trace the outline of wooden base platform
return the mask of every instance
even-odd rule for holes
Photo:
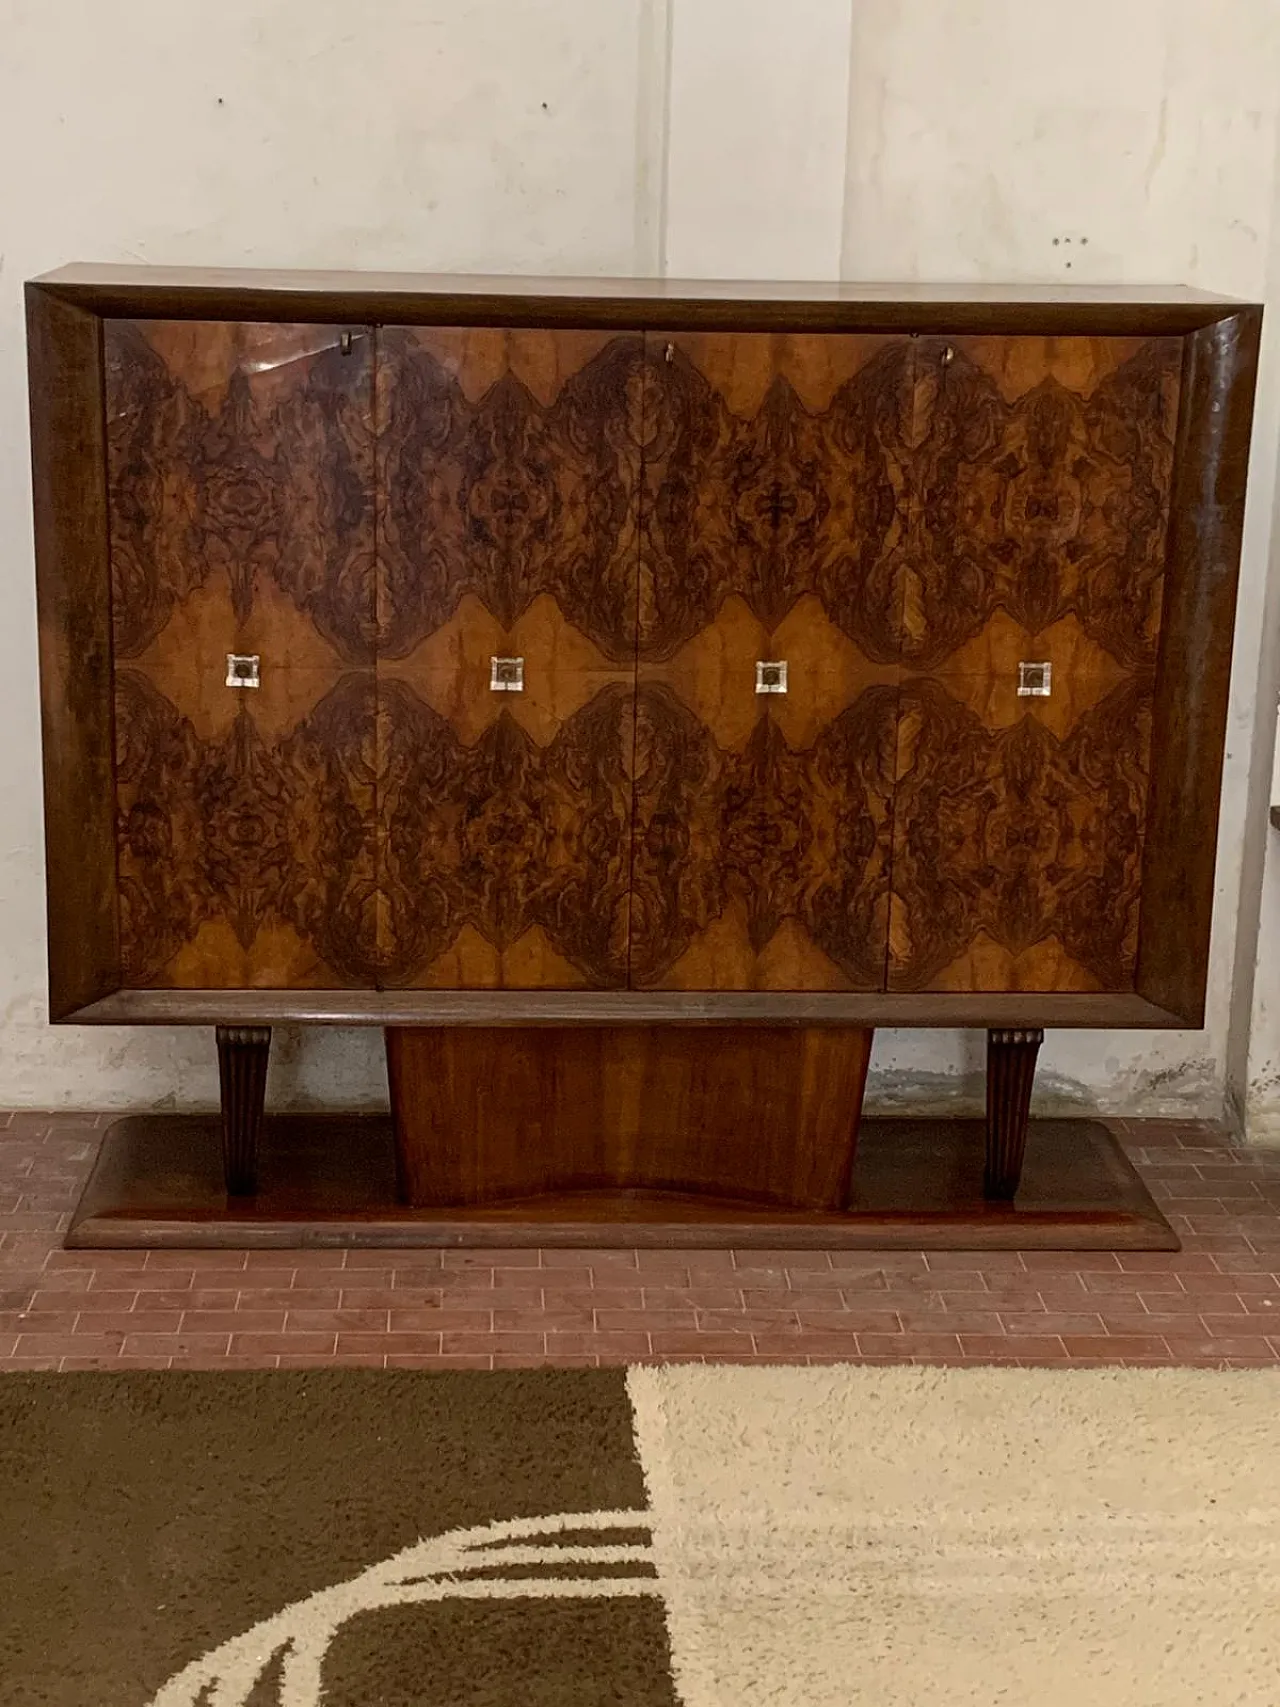
[[[110,1128],[65,1242],[72,1248],[599,1246],[920,1249],[1065,1249],[1177,1250],[1179,1241],[1106,1126],[1087,1120],[1032,1120],[1020,1190],[1012,1204],[983,1196],[984,1124],[981,1120],[865,1120],[861,1127],[848,1213],[787,1210],[653,1191],[583,1192],[453,1209],[412,1209],[398,1201],[391,1121],[378,1116],[275,1116],[264,1122],[255,1196],[227,1197],[219,1117],[150,1115],[124,1118]]]

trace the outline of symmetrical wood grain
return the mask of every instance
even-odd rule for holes
[[[599,334],[389,328],[379,332],[379,748],[380,978],[388,985],[427,987],[623,987],[627,973],[639,451],[635,421],[642,341]],[[492,658],[523,659],[523,692],[492,691]]]
[[[641,425],[644,439],[644,500],[639,643],[642,660],[665,660],[713,620],[727,597],[736,593],[768,631],[776,628],[803,594],[814,594],[830,618],[871,660],[896,660],[899,593],[895,587],[895,555],[902,533],[905,445],[902,416],[912,346],[902,338],[738,334],[647,336]]]
[[[374,607],[372,509],[372,342],[367,330],[312,325],[282,326],[227,322],[107,322],[105,354],[110,469],[113,623],[117,659],[139,659],[193,596],[201,593],[235,624],[226,650],[253,650],[255,606],[274,588],[282,592],[344,663],[372,664]]]
[[[769,1027],[737,1031],[692,1027],[678,1030],[631,1027],[503,1030],[387,1029],[387,1050],[398,1164],[407,1203],[417,1208],[489,1204],[559,1192],[656,1191],[737,1202],[840,1211],[847,1201],[872,1033],[850,1028]],[[687,1205],[677,1198],[671,1207],[677,1216]]]
[[[1132,990],[1150,759],[1152,706],[1179,387],[1180,345],[1174,340],[987,338],[919,341],[911,402],[918,438],[904,558],[909,566],[903,609],[903,681],[894,821],[889,989],[897,990]],[[1048,663],[1053,673],[1049,697],[1018,697],[1019,663]]]
[[[631,801],[626,771],[633,737],[632,694],[621,684],[606,685],[542,747],[505,710],[471,746],[403,680],[390,676],[379,687],[378,821],[380,890],[378,964],[383,984],[450,988],[624,986],[626,972]]]
[[[1182,347],[1176,339],[716,331],[671,333],[407,326],[383,328],[107,321],[105,359],[116,695],[121,959],[130,985],[653,990],[1131,992],[1134,988],[1152,727]],[[263,687],[252,693],[225,687],[227,652],[259,654]],[[1052,665],[1048,698],[1017,696],[1019,663]],[[491,691],[492,658],[523,659],[523,692]],[[756,694],[757,661],[786,660],[786,694]]]
[[[889,820],[896,721],[896,691],[873,687],[822,731],[808,751],[793,750],[776,720],[762,714],[741,751],[725,751],[670,686],[643,684],[637,700],[635,856],[632,875],[631,975],[633,986],[675,989],[872,989],[882,987],[887,924]]]
[[[298,685],[297,720],[281,734],[263,727],[243,705],[226,726],[206,738],[143,670],[122,667],[116,677],[121,939],[127,980],[138,985],[303,987],[371,984],[377,942],[373,828],[374,712],[372,672],[351,672],[332,686],[305,676]]]
[[[920,445],[912,460],[912,502],[904,554],[911,566],[905,607],[903,657],[915,668],[937,670],[980,634],[1000,608],[1031,639],[1071,616],[1094,643],[1127,668],[1154,663],[1171,481],[1181,348],[1176,340],[995,337],[917,340],[910,409]]]
[[[903,686],[895,812],[890,980],[892,989],[1091,990],[1131,988],[1138,913],[1140,856],[1150,749],[1150,685],[1136,680],[1120,686],[1076,721],[1062,739],[1035,713],[1004,727],[992,727],[938,682],[923,678]]]
[[[193,987],[366,985],[373,981],[376,920],[373,817],[375,588],[374,584],[372,354],[369,334],[322,326],[107,322],[105,348],[116,726],[121,958],[126,983]],[[227,687],[227,658],[232,652],[260,658],[260,689]]]
[[[640,449],[635,427],[643,348],[641,339],[598,334],[388,327],[378,333],[379,482],[382,500],[379,558],[380,654],[403,659],[453,615],[466,594],[471,594],[508,631],[541,595],[554,599],[568,622],[614,663],[630,664],[633,647]]]
[[[641,426],[645,445],[638,641],[639,675],[631,969],[633,985],[670,988],[861,989],[882,987],[885,961],[905,478],[908,450],[901,417],[910,365],[909,344],[884,338],[682,334],[647,338]],[[756,694],[756,662],[786,660],[786,694]]]

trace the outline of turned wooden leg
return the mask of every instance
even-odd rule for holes
[[[989,1199],[1012,1200],[1018,1189],[1026,1147],[1030,1101],[1037,1056],[1044,1036],[1042,1029],[989,1029],[988,1033],[985,1193]]]
[[[270,1027],[242,1026],[219,1026],[216,1030],[220,1080],[224,1168],[227,1193],[234,1196],[251,1195],[256,1188],[257,1147],[263,1119],[266,1080],[271,1034]]]

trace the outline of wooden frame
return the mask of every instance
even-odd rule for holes
[[[205,1025],[310,1023],[347,1026],[647,1024],[704,1025],[894,1025],[929,1028],[1017,1026],[1032,1012],[1043,1027],[1162,1028],[1184,1024],[1177,1014],[1134,994],[1018,993],[724,993],[625,991],[406,991],[148,990],[122,989],[64,1016],[73,1023],[115,1025],[192,1023]]]
[[[230,272],[104,266],[65,268],[26,285],[44,729],[50,1016],[53,1022],[260,1025],[293,1021],[342,1024],[771,1023],[931,1026],[1194,1027],[1203,1022],[1222,759],[1245,480],[1262,309],[1190,290],[714,284],[710,282],[474,279],[405,275]],[[1180,335],[1185,344],[1162,628],[1135,992],[1115,994],[657,994],[651,993],[195,991],[121,989],[117,930],[108,543],[103,445],[101,321],[106,316],[421,324],[486,324],[628,328]]]
[[[63,1020],[119,983],[114,760],[114,728],[101,319],[91,312],[32,289],[27,296],[34,514],[44,752],[44,783],[50,1018]]]

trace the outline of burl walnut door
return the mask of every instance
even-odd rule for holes
[[[1124,991],[1133,988],[1156,659],[1181,353],[1177,339],[990,337],[917,340],[911,414],[918,446],[912,466],[903,629],[902,717],[894,819],[890,990]]]
[[[639,461],[636,415],[643,342],[637,335],[500,329],[388,328],[378,333],[379,601],[379,954],[381,982],[398,986],[496,988],[623,987],[627,976]]]
[[[640,428],[643,448],[631,972],[632,985],[676,989],[834,990],[883,988],[886,968],[892,800],[896,746],[907,437],[908,340],[868,336],[679,333],[647,336]]]
[[[343,987],[372,983],[376,924],[373,813],[374,504],[371,335],[364,329],[314,325],[107,321],[104,328],[117,759],[120,932],[125,981],[132,986],[231,987]]]

